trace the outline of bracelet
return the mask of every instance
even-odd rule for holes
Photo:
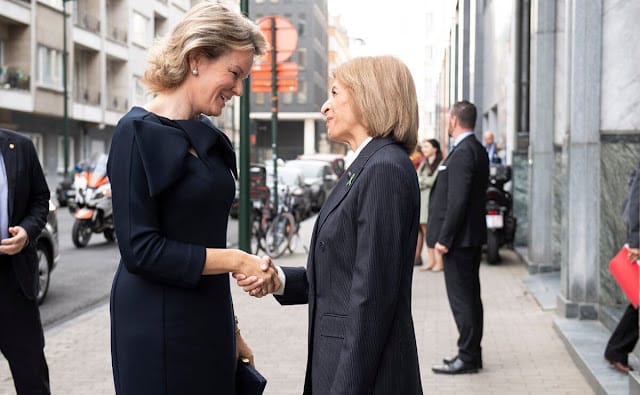
[[[237,316],[234,315],[235,327],[235,333],[237,336],[240,332],[240,328],[239,328]]]

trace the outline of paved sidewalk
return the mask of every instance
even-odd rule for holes
[[[445,376],[434,375],[430,369],[440,358],[454,354],[457,334],[447,301],[442,273],[421,272],[416,270],[414,274],[414,316],[424,392],[430,394],[586,394],[594,393],[571,359],[562,342],[552,327],[556,312],[542,310],[528,292],[523,280],[527,277],[527,271],[514,254],[508,251],[504,253],[507,263],[499,266],[481,265],[481,278],[485,317],[483,348],[484,369],[479,375]],[[270,297],[255,301],[234,287],[233,295],[243,334],[255,352],[257,368],[269,379],[266,394],[282,395],[302,393],[306,354],[307,306],[281,307]],[[114,393],[110,366],[108,305],[104,305],[46,332],[46,353],[50,368],[52,390],[54,394],[75,395],[105,395]],[[0,394],[14,394],[13,387],[6,362],[0,356]],[[283,265],[304,265],[306,258],[305,253],[301,251],[277,261]]]

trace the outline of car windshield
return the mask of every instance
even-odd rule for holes
[[[318,161],[306,160],[291,160],[286,163],[286,166],[301,169],[305,178],[318,178],[322,177],[322,168],[327,165],[322,162]]]
[[[289,169],[280,167],[278,169],[278,183],[283,185],[292,186],[299,186],[299,175],[301,174],[293,169]],[[268,185],[273,186],[273,173],[271,167],[267,176],[267,181]]]

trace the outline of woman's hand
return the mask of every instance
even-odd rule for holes
[[[241,287],[252,296],[260,297],[265,296],[278,290],[281,284],[277,271],[270,258],[265,256],[259,257],[249,254],[245,254],[239,265],[239,270],[233,273],[233,276]]]
[[[237,359],[244,359],[248,360],[251,365],[255,367],[254,356],[252,351],[243,338],[239,330],[236,327],[236,353]]]

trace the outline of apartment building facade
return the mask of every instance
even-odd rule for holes
[[[284,159],[291,159],[300,154],[318,152],[328,150],[325,122],[319,110],[327,98],[328,88],[328,13],[327,0],[251,0],[249,10],[251,19],[256,20],[268,16],[282,16],[291,22],[297,29],[298,41],[297,48],[289,61],[298,63],[298,92],[279,93],[278,156]],[[251,133],[255,135],[255,145],[252,151],[252,160],[272,159],[271,116],[271,104],[270,93],[255,93],[251,92]]]
[[[0,0],[0,127],[12,129],[30,137],[33,141],[51,187],[55,186],[65,169],[64,85],[63,76],[64,29],[66,24],[67,75],[68,165],[71,169],[78,161],[96,152],[108,152],[112,133],[118,121],[132,106],[144,104],[147,98],[140,80],[145,68],[147,50],[151,47],[155,38],[167,32],[196,1],[188,0],[155,0],[151,1],[117,0]],[[67,21],[63,20],[63,11],[66,7]]]

